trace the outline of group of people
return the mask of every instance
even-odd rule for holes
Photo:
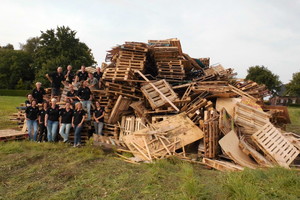
[[[102,74],[99,66],[94,74],[85,72],[85,66],[82,66],[80,71],[76,74],[72,72],[72,67],[70,64],[64,74],[62,67],[58,67],[56,72],[45,74],[51,83],[51,97],[49,102],[45,97],[46,92],[41,86],[40,82],[36,82],[36,86],[33,90],[32,93],[27,95],[25,115],[29,138],[30,140],[42,142],[43,141],[53,142],[57,141],[57,131],[63,139],[63,142],[69,142],[69,134],[71,129],[74,128],[74,147],[77,147],[81,145],[81,131],[85,122],[86,121],[93,120],[96,135],[97,134],[101,136],[104,123],[104,108],[100,107],[100,102],[96,101],[93,111],[91,113],[91,108],[93,96],[91,90],[97,89],[101,87],[101,80]],[[70,91],[67,93],[63,108],[60,108],[57,102],[60,101],[61,89],[62,84],[69,87]],[[74,88],[78,88],[77,92]],[[41,108],[39,110],[39,104]]]

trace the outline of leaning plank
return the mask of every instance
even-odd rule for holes
[[[117,122],[120,118],[121,117],[121,113],[127,110],[128,110],[129,107],[132,101],[131,100],[131,99],[124,97],[121,95],[120,94],[113,108],[109,118],[108,121],[108,123],[113,124]]]
[[[205,158],[204,159],[203,157],[202,162],[208,166],[221,171],[242,171],[244,168],[242,166],[234,164],[229,162],[217,160]]]
[[[283,136],[281,132],[272,124],[268,123],[250,137],[252,138],[252,139],[266,155],[280,166],[288,168],[289,166],[297,156],[298,156],[299,152],[287,138]]]
[[[239,139],[236,134],[234,130],[232,130],[222,138],[219,142],[219,143],[221,147],[228,156],[235,162],[244,167],[253,168],[253,169],[258,167],[258,165],[247,155],[240,149],[239,144]]]

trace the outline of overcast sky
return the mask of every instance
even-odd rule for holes
[[[235,0],[212,0],[208,1],[196,0],[192,1],[186,0],[153,0],[149,1],[137,0],[86,0],[82,1],[60,0],[43,1],[39,0],[0,0],[0,46],[10,43],[19,49],[19,43],[25,43],[28,38],[39,36],[41,31],[65,25],[77,31],[77,37],[91,48],[94,56],[99,65],[103,62],[107,51],[113,46],[129,41],[135,41],[146,42],[150,39],[160,39],[177,38],[181,40],[183,51],[193,57],[211,57],[211,64],[220,63],[226,68],[234,68],[240,78],[245,78],[248,67],[255,65],[263,65],[280,76],[280,80],[286,83],[292,78],[292,74],[300,71],[300,0],[247,0],[241,1]]]

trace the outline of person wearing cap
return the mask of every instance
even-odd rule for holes
[[[81,144],[81,131],[83,127],[83,125],[85,118],[86,113],[82,108],[82,104],[83,103],[79,102],[77,104],[76,102],[74,113],[72,119],[72,126],[74,129],[74,147],[79,147]]]
[[[70,102],[68,102],[65,104],[65,108],[61,109],[60,112],[59,124],[60,124],[59,134],[62,136],[63,140],[64,143],[68,142],[69,133],[72,126],[72,125],[73,109],[71,109],[71,105]]]
[[[43,102],[42,104],[42,108],[43,109],[39,110],[38,119],[39,127],[38,136],[38,140],[39,142],[46,141],[47,141],[47,127],[45,125],[45,116],[48,108],[48,104],[47,102]]]
[[[67,66],[67,70],[64,74],[64,77],[67,83],[72,84],[72,83],[74,80],[74,73],[72,71],[72,66],[70,65]]]
[[[46,93],[44,89],[44,88],[41,87],[41,83],[39,82],[36,83],[36,88],[33,89],[32,94],[33,98],[37,100],[37,103],[43,103],[44,99],[43,101],[44,96]]]
[[[56,104],[57,100],[54,98],[52,98],[51,101],[51,105],[47,110],[45,117],[45,125],[47,128],[47,134],[48,142],[54,142],[56,139],[57,132],[59,121],[59,108]]]
[[[82,87],[79,88],[77,94],[77,96],[76,96],[78,100],[82,103],[82,106],[86,109],[88,114],[88,118],[86,119],[90,120],[91,119],[91,115],[90,110],[91,112],[91,106],[92,94],[89,88],[87,87],[88,83],[89,82],[85,81],[82,83]]]
[[[31,105],[32,106],[28,106],[25,111],[26,122],[28,131],[29,139],[34,141],[38,141],[37,140],[38,125],[37,121],[39,110],[37,106],[37,102],[36,100],[32,100]],[[33,138],[31,134],[32,132],[32,127],[34,132],[33,136]]]
[[[51,99],[55,97],[57,97],[59,101],[60,99],[60,90],[62,82],[64,84],[65,84],[65,80],[64,76],[62,72],[62,67],[58,67],[56,72],[50,73],[51,74],[46,74],[46,76],[51,83],[52,84],[51,93]]]

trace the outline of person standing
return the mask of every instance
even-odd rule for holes
[[[88,118],[86,119],[90,120],[91,118],[90,109],[91,111],[91,105],[92,95],[90,89],[87,87],[88,83],[87,81],[84,81],[82,85],[83,86],[79,88],[77,94],[77,99],[81,102],[83,107],[87,110]]]
[[[67,66],[67,70],[64,74],[64,77],[67,83],[72,84],[72,83],[74,80],[74,73],[72,71],[72,66],[70,65]]]
[[[33,97],[32,94],[27,94],[27,100],[25,100],[25,106],[27,107],[31,106],[31,102],[33,101]]]
[[[47,129],[45,125],[45,116],[48,108],[48,104],[47,102],[43,102],[42,107],[42,108],[39,112],[38,117],[39,127],[38,136],[38,140],[39,142],[46,141],[47,139]]]
[[[47,128],[47,134],[48,142],[54,142],[56,138],[58,126],[59,120],[59,108],[56,104],[57,100],[54,98],[52,99],[51,100],[51,105],[48,109],[45,116],[45,125]]]
[[[65,106],[65,108],[60,110],[60,116],[59,121],[60,127],[59,134],[62,136],[63,140],[64,143],[68,142],[69,133],[72,126],[73,109],[72,111],[70,102],[67,102]]]
[[[82,104],[83,103],[79,102],[75,105],[75,110],[72,119],[72,126],[74,129],[74,147],[79,147],[81,144],[81,130],[82,130],[86,112],[82,109]]]
[[[93,117],[94,121],[95,133],[99,135],[103,135],[102,131],[104,123],[104,110],[100,105],[99,101],[96,101],[96,109],[94,110]]]
[[[78,80],[77,81],[79,82],[87,80],[88,76],[87,70],[86,72],[85,70],[85,66],[83,65],[82,64],[81,69],[77,74]]]
[[[45,94],[47,93],[45,92],[44,88],[41,87],[41,83],[39,82],[36,83],[36,88],[33,89],[32,94],[33,98],[36,99],[38,104],[41,103],[43,103],[44,99],[43,99]]]
[[[51,99],[55,97],[57,97],[58,101],[60,100],[60,92],[61,84],[64,83],[65,85],[65,80],[64,76],[62,72],[62,67],[58,67],[56,72],[50,73],[51,74],[46,74],[46,76],[48,79],[52,84],[51,95]]]
[[[32,99],[31,106],[27,107],[25,111],[26,121],[28,131],[29,139],[35,141],[37,141],[37,136],[38,126],[37,121],[39,110],[37,106],[37,101]],[[34,132],[33,136],[33,138],[31,134],[32,132],[32,127]]]

